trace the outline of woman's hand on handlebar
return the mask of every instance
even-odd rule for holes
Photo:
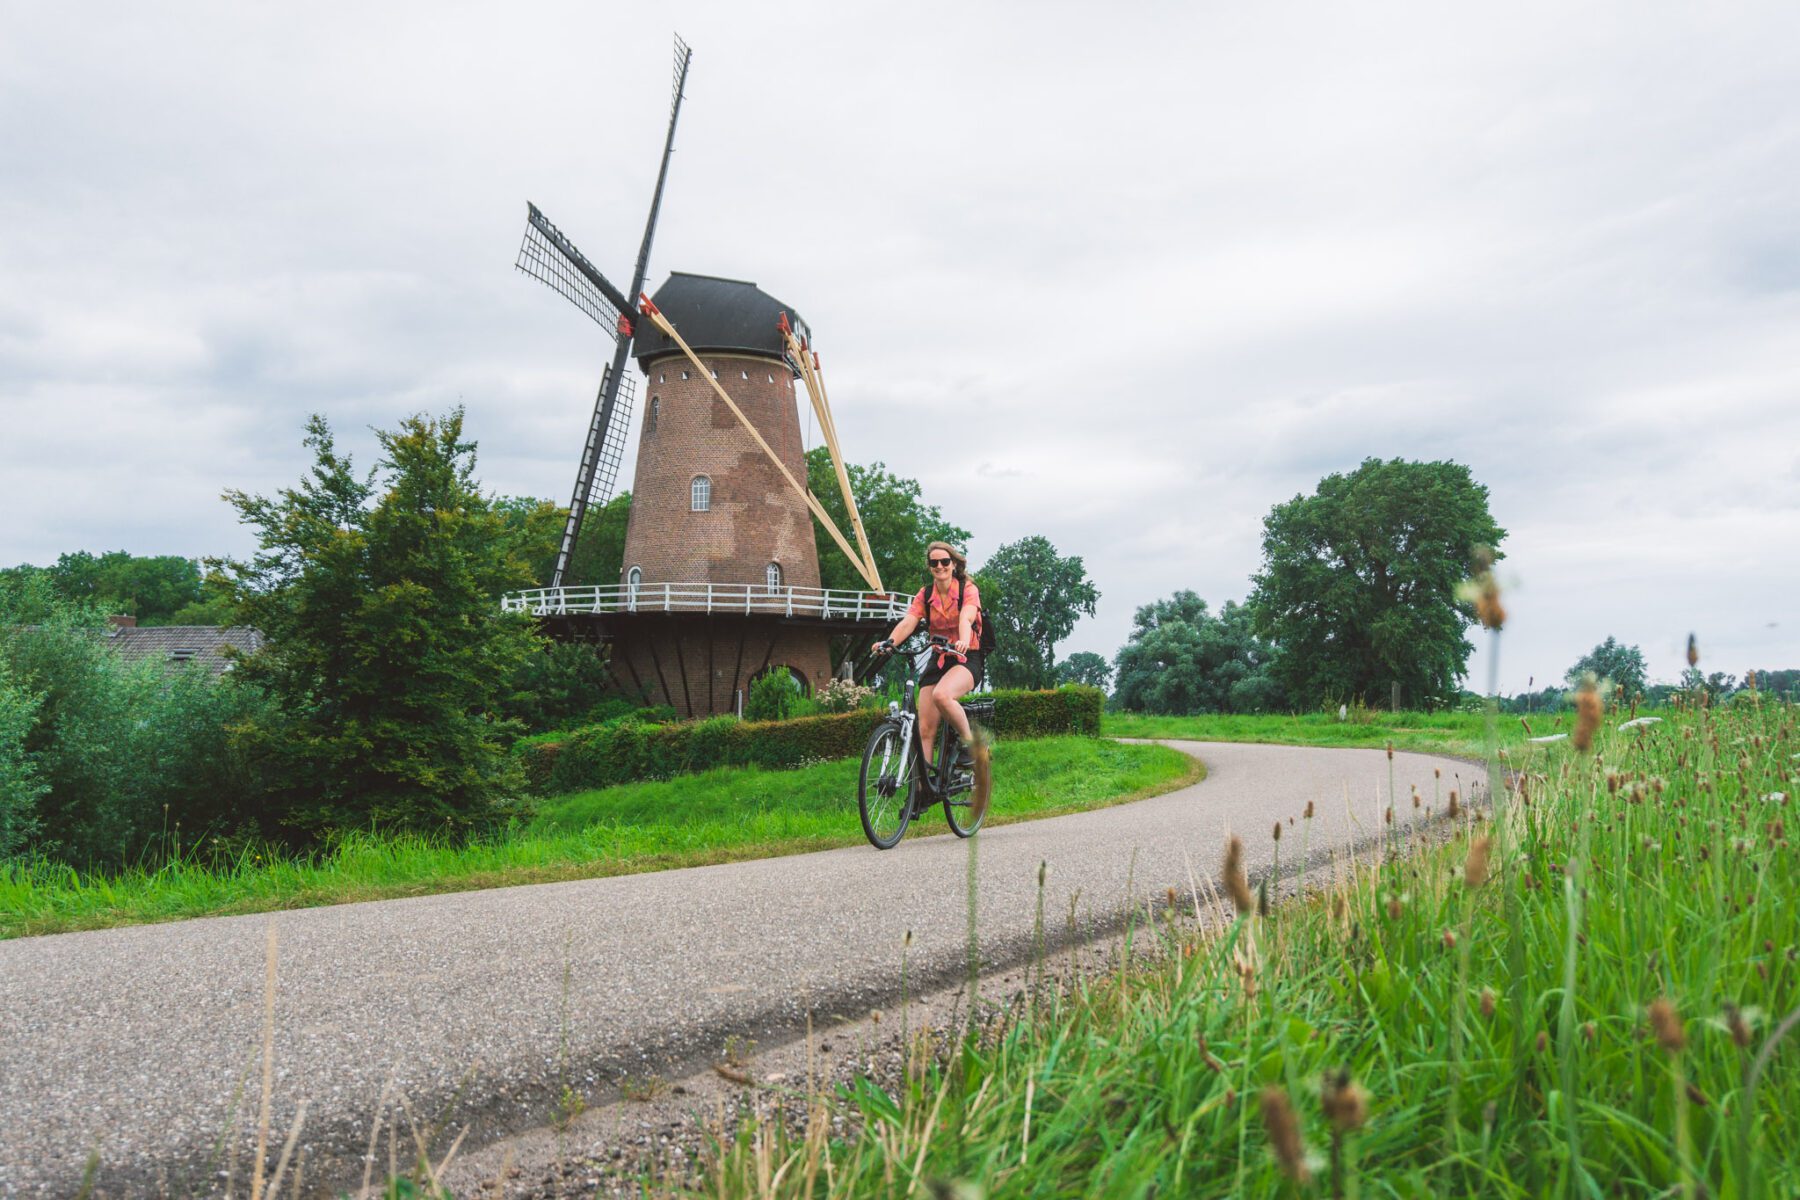
[[[872,649],[874,653],[879,656],[884,656],[892,654],[895,648],[895,644],[892,638],[888,638],[873,643]]]

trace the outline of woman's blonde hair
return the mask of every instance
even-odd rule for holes
[[[931,557],[934,551],[943,550],[953,561],[953,577],[960,581],[966,580],[967,576],[966,571],[967,560],[964,554],[956,547],[944,541],[934,539],[927,547],[927,560]]]

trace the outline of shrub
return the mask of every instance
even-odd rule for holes
[[[560,740],[532,739],[519,745],[519,754],[530,788],[541,793],[559,793],[702,771],[721,766],[755,766],[778,769],[860,755],[874,726],[886,712],[872,708],[784,721],[753,722],[717,717],[695,722],[654,726],[627,719],[571,731]],[[1097,735],[1105,695],[1096,688],[1069,686],[1046,692],[1002,691],[978,698],[994,700],[993,732],[1003,736],[1031,738],[1070,734]]]
[[[744,719],[748,721],[769,721],[782,720],[794,715],[794,708],[801,695],[800,687],[786,667],[778,667],[755,679],[751,684],[749,696],[744,707]]]
[[[37,828],[36,803],[47,787],[37,776],[26,748],[26,738],[31,729],[39,703],[38,699],[12,684],[6,676],[4,664],[0,662],[0,863],[19,853]]]

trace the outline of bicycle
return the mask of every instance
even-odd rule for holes
[[[941,801],[950,828],[960,839],[973,835],[983,823],[991,781],[984,739],[976,737],[973,770],[957,770],[955,764],[960,739],[949,721],[940,722],[935,765],[924,760],[917,719],[918,678],[927,669],[931,655],[950,648],[948,639],[935,635],[925,639],[916,634],[888,653],[905,652],[912,661],[901,702],[890,702],[888,715],[873,730],[863,756],[858,785],[859,812],[866,837],[875,848],[885,850],[897,844],[913,819]],[[994,706],[991,700],[962,704],[971,721],[992,719]]]

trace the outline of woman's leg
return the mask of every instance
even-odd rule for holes
[[[927,764],[931,764],[935,736],[940,720],[940,711],[933,693],[944,684],[941,679],[938,683],[921,687],[917,696],[917,710],[920,740],[924,760]]]
[[[966,666],[958,665],[949,669],[933,689],[933,699],[944,717],[955,730],[964,747],[972,747],[973,740],[967,714],[959,702],[961,697],[969,693],[975,686],[972,674]]]

